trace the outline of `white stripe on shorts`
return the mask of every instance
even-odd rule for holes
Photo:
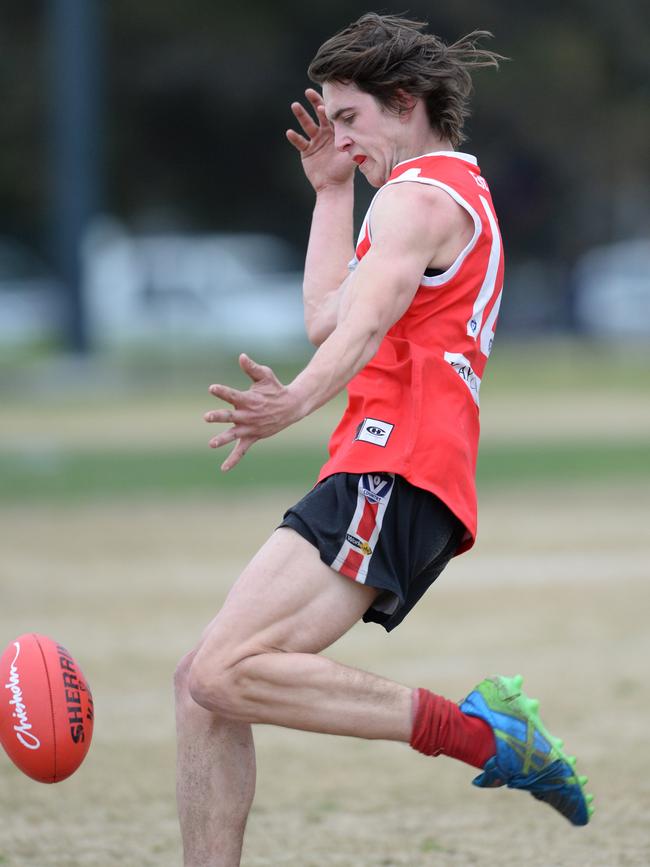
[[[346,560],[351,550],[365,557],[360,565],[354,580],[360,583],[365,583],[370,565],[380,533],[385,513],[395,485],[395,476],[391,473],[383,473],[380,475],[390,477],[391,481],[390,488],[385,496],[378,496],[375,491],[369,490],[370,494],[377,497],[377,506],[373,529],[369,539],[365,539],[359,534],[358,529],[363,517],[366,507],[371,501],[365,494],[364,481],[367,476],[372,488],[374,480],[379,474],[368,473],[360,475],[358,486],[356,507],[352,518],[346,532],[346,537],[341,548],[330,566],[338,572]],[[367,543],[371,550],[371,554],[363,554],[358,547],[350,543],[347,538],[348,534],[361,539]]]

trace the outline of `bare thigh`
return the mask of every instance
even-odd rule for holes
[[[244,570],[233,586],[221,610],[205,630],[197,650],[197,656],[208,656],[224,668],[229,668],[248,656],[271,652],[317,653],[325,649],[350,629],[361,617],[377,596],[377,589],[354,582],[340,575],[321,561],[317,549],[290,528],[278,528],[262,547]]]

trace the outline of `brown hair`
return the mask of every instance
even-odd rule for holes
[[[403,93],[423,99],[431,127],[450,140],[454,148],[464,140],[462,129],[469,112],[468,103],[472,88],[471,70],[480,67],[498,67],[499,61],[506,58],[476,46],[479,40],[493,35],[486,31],[474,31],[449,46],[435,35],[421,32],[427,24],[397,16],[367,13],[325,42],[319,49],[308,69],[309,78],[318,85],[328,81],[355,84],[359,89],[372,95],[389,110],[398,112],[404,108]]]

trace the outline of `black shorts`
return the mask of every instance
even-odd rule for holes
[[[388,632],[397,626],[435,580],[458,549],[465,532],[464,526],[440,499],[431,493],[412,485],[401,476],[388,473],[378,472],[360,474],[338,473],[326,478],[285,513],[281,526],[292,528],[318,549],[322,561],[343,575],[382,591],[364,615],[364,621],[380,623]]]

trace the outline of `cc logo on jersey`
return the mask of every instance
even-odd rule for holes
[[[358,426],[355,437],[355,441],[361,441],[373,444],[382,448],[386,446],[394,427],[392,423],[383,420],[366,417]]]

